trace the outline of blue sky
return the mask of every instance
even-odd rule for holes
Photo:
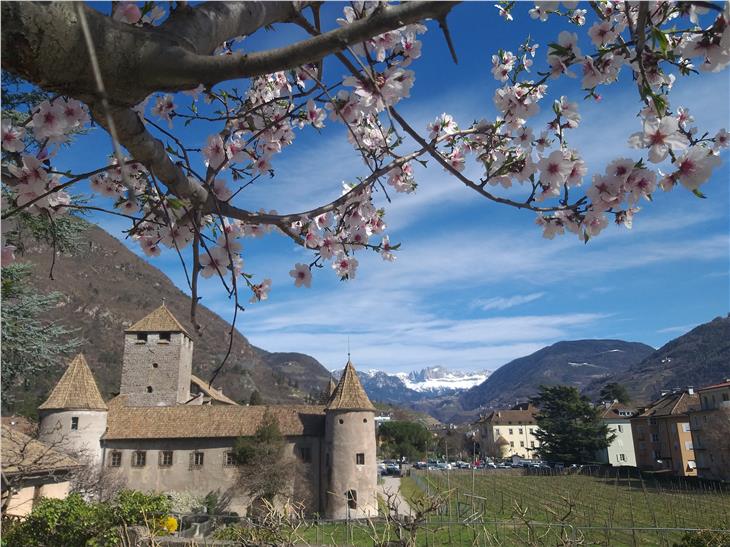
[[[349,340],[355,365],[394,372],[435,365],[464,369],[491,369],[562,339],[611,338],[643,342],[657,347],[697,325],[729,312],[730,202],[728,156],[703,190],[709,199],[701,200],[681,188],[670,193],[656,192],[653,203],[644,202],[631,230],[612,226],[585,245],[571,234],[546,241],[534,223],[534,214],[500,206],[484,200],[433,164],[417,173],[418,191],[412,195],[396,195],[386,214],[391,241],[403,244],[396,263],[386,263],[373,253],[359,253],[360,267],[355,281],[341,282],[329,267],[315,272],[311,289],[295,289],[288,273],[296,262],[311,262],[311,255],[279,235],[244,242],[245,271],[274,280],[270,300],[247,307],[237,326],[252,343],[271,351],[298,351],[310,354],[332,369],[344,365]],[[463,124],[497,115],[491,99],[499,84],[491,76],[491,55],[499,48],[516,51],[521,39],[529,33],[539,44],[535,67],[544,68],[547,46],[567,25],[559,20],[539,24],[527,16],[528,5],[517,5],[514,23],[504,23],[491,3],[470,3],[456,7],[449,19],[460,64],[453,64],[441,34],[432,23],[423,38],[423,56],[411,66],[416,72],[416,85],[400,109],[420,129],[444,110]],[[340,183],[367,174],[357,154],[347,142],[343,126],[330,121],[320,136],[310,130],[298,131],[294,145],[273,160],[277,175],[244,191],[236,202],[247,208],[295,212],[328,201],[340,194]],[[625,146],[627,136],[641,128],[636,116],[640,104],[626,68],[618,84],[603,88],[601,104],[579,101],[583,124],[569,136],[590,165],[589,177],[619,155],[638,158],[640,153]],[[678,79],[671,105],[689,107],[700,129],[714,133],[722,127],[730,128],[730,85],[727,73]],[[95,131],[62,157],[72,169],[97,168],[110,152],[109,140]],[[202,284],[202,303],[228,319],[233,307],[223,289],[213,279]],[[251,51],[286,43],[302,34],[283,28],[245,39],[244,47]],[[185,279],[174,251],[150,260],[187,293]],[[554,84],[543,111],[562,93],[580,101],[579,79]],[[217,127],[200,125],[181,131],[189,143],[200,145]],[[96,216],[91,218],[119,238],[125,225],[113,218]],[[538,132],[547,118],[542,114],[529,124]],[[325,8],[330,20],[339,13],[342,4]],[[344,70],[332,61],[325,70],[344,75]],[[145,258],[134,244],[127,242],[133,251]]]

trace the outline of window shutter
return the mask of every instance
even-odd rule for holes
[[[189,468],[191,471],[194,467],[194,462],[195,452],[190,452],[189,457]]]

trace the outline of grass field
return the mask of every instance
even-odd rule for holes
[[[510,533],[508,524],[494,524],[493,532],[494,545],[527,544],[556,545],[563,527],[571,536],[576,528],[576,536],[585,538],[587,545],[670,545],[681,538],[682,533],[650,530],[621,530],[621,528],[679,528],[730,529],[730,489],[682,480],[667,481],[583,475],[521,476],[489,470],[472,473],[467,471],[415,473],[412,478],[403,478],[401,489],[406,498],[421,496],[425,492],[451,492],[450,502],[443,512],[442,518],[451,522],[468,520],[520,524]],[[515,542],[499,542],[499,534],[508,536]],[[542,541],[537,541],[542,532],[546,534]]]

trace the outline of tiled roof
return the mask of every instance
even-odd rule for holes
[[[358,377],[352,362],[348,360],[339,382],[331,396],[327,405],[327,409],[336,410],[348,409],[351,410],[362,410],[375,411],[375,407],[369,399]]]
[[[482,423],[489,423],[493,425],[527,425],[536,423],[535,416],[537,411],[533,406],[529,409],[523,410],[516,410],[512,409],[508,410],[495,410],[479,421]]]
[[[83,354],[78,354],[69,365],[66,371],[54,388],[46,401],[39,406],[39,410],[61,409],[78,410],[84,409],[89,410],[106,410],[107,407],[99,391],[96,383]]]
[[[169,310],[164,303],[162,305],[140,320],[124,331],[127,332],[182,332],[189,336],[187,332],[184,328]]]
[[[219,390],[211,386],[206,382],[196,376],[191,374],[191,382],[197,386],[205,395],[218,402],[224,404],[233,405],[237,405],[237,403],[225,395]]]
[[[727,381],[712,385],[703,387],[698,389],[697,391],[704,391],[708,390],[721,388],[730,387],[730,380],[727,380]]]
[[[10,475],[20,473],[24,475],[48,473],[76,468],[80,465],[75,459],[55,450],[50,446],[19,431],[3,425],[2,430],[2,444],[1,448],[2,464],[2,473]]]
[[[655,417],[679,415],[684,414],[690,411],[699,410],[700,406],[700,399],[697,393],[690,394],[685,391],[668,394],[653,403],[642,411],[638,416],[641,417]]]
[[[200,405],[194,406],[183,405],[158,407],[131,407],[125,406],[127,396],[121,395],[110,401],[106,433],[103,440],[140,439],[209,438],[252,436],[260,425],[267,410],[277,419],[283,436],[321,436],[324,432],[324,407],[303,405],[279,406]]]
[[[606,407],[604,406],[601,417],[604,419],[626,419],[628,420],[631,416],[636,415],[637,411],[636,409],[627,406],[621,403],[615,402]],[[630,415],[621,415],[620,412],[628,413],[629,411]]]

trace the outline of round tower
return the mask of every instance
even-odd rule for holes
[[[71,362],[64,374],[51,392],[48,398],[39,408],[39,439],[55,449],[96,466],[101,464],[102,453],[100,440],[107,428],[107,408],[83,354],[78,354]]]
[[[349,359],[340,380],[330,398],[325,411],[325,428],[324,495],[324,510],[326,518],[337,519],[348,519],[378,516],[375,419],[375,409],[362,386],[352,363]]]

